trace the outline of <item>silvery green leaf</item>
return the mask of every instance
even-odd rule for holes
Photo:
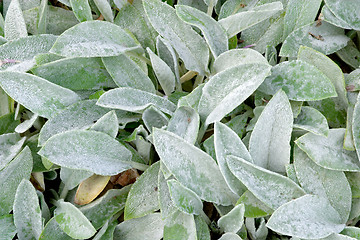
[[[228,0],[222,4],[219,15],[219,19],[225,18],[234,14],[240,12],[246,11],[254,7],[258,0]]]
[[[245,211],[244,216],[248,218],[253,218],[264,217],[269,215],[274,211],[254,196],[250,191],[246,191],[239,199],[237,203],[238,204],[244,204],[245,206]]]
[[[91,9],[89,4],[88,0],[70,0],[70,4],[73,11],[77,19],[81,22],[93,20]]]
[[[195,215],[194,218],[196,226],[197,239],[200,240],[210,240],[211,237],[210,234],[209,228],[207,224],[203,218],[202,216]]]
[[[267,94],[274,95],[281,87],[290,100],[301,101],[308,101],[319,100],[331,97],[336,97],[337,94],[333,85],[329,78],[318,69],[310,64],[300,60],[296,60],[294,61],[288,61],[280,63],[272,68],[272,74],[266,78],[262,85],[260,86],[259,90]]]
[[[4,31],[5,37],[8,41],[28,36],[25,22],[23,14],[20,5],[19,0],[12,0],[7,11],[7,13],[5,17],[4,27]]]
[[[294,127],[297,128],[312,132],[312,133],[320,135],[327,136],[329,131],[329,127],[326,118],[317,110],[311,107],[306,106],[302,106],[300,114],[294,119]]]
[[[193,109],[189,107],[182,106],[178,108],[177,108],[169,122],[167,128],[167,130],[176,134],[184,139],[190,143],[194,144],[196,141],[199,129],[200,123],[200,118],[197,112]]]
[[[44,240],[48,239],[57,240],[69,240],[73,239],[62,230],[56,220],[55,217],[53,217],[47,222],[40,236],[39,240]]]
[[[247,64],[241,65],[227,69],[211,77],[209,81],[206,83],[202,89],[202,93],[198,108],[197,108],[202,119],[206,120],[205,124],[209,124],[214,122],[219,121],[249,97],[259,86],[270,73],[270,69],[269,65],[256,63]]]
[[[293,31],[285,40],[280,51],[280,56],[289,57],[296,57],[300,46],[302,45],[305,46],[310,47],[326,55],[328,55],[337,51],[346,46],[349,39],[345,34],[344,36],[344,30],[330,24],[326,22],[322,22],[321,26],[316,26],[316,22],[304,26]]]
[[[130,219],[142,217],[159,209],[158,194],[158,175],[160,167],[160,162],[156,162],[147,169],[136,181],[132,186],[129,192],[126,203],[124,213],[124,217],[125,221]]]
[[[309,239],[315,239],[324,238],[332,234],[341,232],[345,227],[339,215],[326,199],[322,197],[314,195],[305,195],[305,196],[298,198],[283,205],[275,211],[267,222],[266,226],[277,233],[294,237]]]
[[[360,198],[360,173],[358,172],[346,172],[345,174],[350,185],[352,193],[352,198]]]
[[[97,105],[104,107],[118,109],[133,112],[142,112],[149,106],[153,105],[165,113],[172,115],[176,108],[174,104],[165,98],[163,98],[154,94],[136,89],[124,87],[113,89],[103,94],[98,100]]]
[[[293,125],[293,115],[290,103],[284,91],[279,90],[271,99],[262,112],[254,127],[250,138],[249,147],[249,151],[254,163],[258,166],[268,169],[275,172],[281,173],[285,173],[285,166],[290,163],[290,142]]]
[[[352,131],[354,144],[359,158],[360,155],[360,138],[359,140],[360,132],[360,125],[358,119],[358,118],[360,114],[360,95],[358,95],[356,104],[355,105],[353,113],[352,124]]]
[[[78,24],[73,27],[68,29],[60,35],[51,49],[50,52],[56,54],[67,57],[103,57],[116,56],[128,51],[136,50],[139,51],[140,47],[133,38],[117,25],[103,21],[87,21]]]
[[[253,218],[247,218],[245,219],[246,229],[252,239],[266,240],[269,232],[267,226],[266,228],[266,223],[264,218],[260,218],[260,223],[255,223],[255,219]]]
[[[294,165],[296,172],[297,177],[301,185],[305,191],[309,194],[314,194],[325,198],[329,200],[330,204],[339,214],[342,223],[346,223],[349,217],[351,206],[352,198],[352,194],[348,180],[343,172],[326,169],[317,165],[301,150],[297,147],[295,147],[294,154]]]
[[[360,17],[358,13],[360,12],[360,1],[358,0],[345,1],[335,0],[325,0],[326,5],[333,14],[338,18],[346,22],[351,28],[359,31],[360,29]]]
[[[16,227],[17,233],[18,238],[23,239],[38,239],[42,231],[43,226],[42,224],[42,220],[38,197],[35,189],[29,180],[23,179],[18,186],[16,191],[13,209],[14,217],[14,222]]]
[[[0,218],[0,227],[1,225],[0,232],[0,237],[1,235],[3,239],[12,239],[15,237],[16,233],[16,228],[14,224],[13,215],[7,214],[9,215],[2,215]]]
[[[226,183],[218,167],[213,159],[207,154],[198,148],[192,145],[178,136],[165,130],[155,129],[153,133],[154,146],[161,160],[180,183],[193,191],[202,199],[206,201],[212,202],[226,206],[233,203],[235,196],[232,192],[226,185]]]
[[[349,41],[346,47],[343,48],[336,52],[336,55],[340,57],[340,59],[350,66],[351,67],[355,69],[359,67],[360,67],[360,52],[357,47],[353,41]]]
[[[238,235],[234,233],[230,232],[228,232],[224,234],[218,239],[221,240],[241,240],[242,238]]]
[[[107,113],[99,119],[98,118],[97,122],[89,129],[92,130],[105,133],[114,138],[117,136],[119,129],[119,123],[116,114],[114,110],[112,110]]]
[[[45,34],[46,32],[47,27],[47,23],[48,5],[48,0],[41,0],[41,3],[39,7],[39,19],[37,25],[37,34]]]
[[[100,58],[64,58],[66,59],[61,59],[35,67],[31,69],[32,73],[49,81],[56,84],[69,89],[74,90],[85,90],[106,88],[111,87],[115,87],[113,80],[109,74],[106,70]]]
[[[165,179],[165,175],[163,172],[163,168],[165,168],[164,164],[160,161],[160,170],[158,176],[158,190],[159,192],[158,197],[160,210],[162,218],[162,219],[166,219],[171,216],[171,215],[177,211],[178,211],[174,204],[174,202],[172,201],[168,185],[167,184],[167,180]]]
[[[100,229],[94,237],[93,240],[102,240],[113,239],[113,235],[116,227],[118,223],[118,221],[116,218],[115,220],[111,219],[110,220],[106,222],[104,226]]]
[[[104,225],[113,215],[122,210],[125,206],[125,204],[131,185],[124,187],[120,189],[112,189],[107,191],[103,196],[88,204],[79,208],[79,209],[91,222],[95,229],[98,229]]]
[[[349,218],[350,220],[354,220],[356,218],[360,216],[360,198],[353,198],[352,202],[352,206]]]
[[[165,220],[164,233],[164,240],[190,240],[197,239],[196,230],[196,225],[194,220],[194,216],[192,215],[187,214],[180,211],[176,211],[170,217]]]
[[[151,106],[145,110],[142,115],[142,118],[146,127],[149,131],[150,132],[152,132],[153,127],[160,128],[161,128],[168,125],[169,120],[167,116],[155,107],[153,106]]]
[[[22,179],[29,179],[32,169],[33,161],[29,147],[25,147],[11,162],[0,171],[0,188],[2,192],[2,197],[0,200],[0,215],[4,215],[9,213],[12,209],[15,196],[16,190]]]
[[[156,93],[154,85],[151,80],[138,65],[127,56],[123,54],[111,57],[107,57],[101,58],[105,66],[107,71],[108,71],[115,82],[119,87],[129,87],[152,93]]]
[[[79,96],[74,92],[68,89],[59,86],[39,77],[25,73],[15,72],[0,72],[0,85],[7,94],[19,103],[40,116],[47,118],[51,118],[54,114],[68,106],[80,100]]]
[[[16,126],[20,124],[20,120],[14,120],[14,113],[2,114],[1,107],[0,108],[0,135],[7,133],[11,133],[15,131]],[[0,95],[0,101],[2,101],[2,99]],[[5,103],[8,103],[6,100]],[[7,99],[9,98],[7,97],[6,97]],[[2,91],[1,89],[0,92]],[[6,93],[5,95],[7,96]],[[1,92],[0,94],[1,95]]]
[[[289,0],[286,10],[284,21],[285,21],[284,28],[283,39],[287,39],[285,38],[292,32],[300,27],[313,22],[317,15],[321,4],[323,0],[309,0],[301,1],[293,0]]]
[[[240,32],[272,16],[283,9],[283,4],[279,1],[273,2],[255,7],[247,11],[240,12],[225,18],[219,20],[219,22],[227,32],[229,38],[233,37]]]
[[[229,167],[232,172],[254,195],[257,198],[273,209],[276,209],[285,203],[290,201],[295,198],[302,197],[305,193],[303,189],[302,189],[295,183],[288,178],[276,173],[262,168],[244,160],[244,159],[239,158],[231,155],[227,157],[227,162]]]
[[[351,90],[358,91],[360,90],[360,69],[356,69],[350,73],[346,75],[345,79],[346,83],[347,86],[351,88]]]
[[[179,182],[174,179],[171,179],[167,181],[167,183],[169,189],[172,201],[173,201],[175,206],[181,211],[185,213],[190,214],[201,215],[203,212],[203,205],[201,200],[197,195],[197,194],[190,189],[185,187]]]
[[[62,199],[57,202],[56,208],[54,212],[54,217],[60,228],[68,235],[73,238],[82,239],[86,239],[92,237],[96,232],[96,230],[92,224],[80,210],[72,204],[68,202],[64,202]]]
[[[202,94],[202,90],[205,85],[206,84],[201,84],[195,88],[192,92],[180,98],[178,101],[177,107],[185,106],[188,107],[195,109],[193,110],[198,110],[199,102],[201,98]]]
[[[234,207],[230,212],[220,218],[217,223],[221,230],[225,232],[231,232],[236,233],[240,230],[243,225],[244,221],[245,205],[243,204],[239,204]]]
[[[103,16],[104,16],[105,20],[110,21],[108,22],[113,22],[114,18],[113,12],[111,8],[110,3],[109,4],[108,0],[93,0],[95,4]]]
[[[187,23],[200,29],[201,30],[208,45],[214,57],[216,58],[222,53],[228,51],[228,41],[227,34],[223,27],[215,20],[210,16],[203,12],[195,8],[189,6],[183,5],[176,5],[176,13],[180,19]]]
[[[197,9],[203,12],[207,12],[207,9],[208,7],[205,2],[200,0],[201,1],[195,0],[178,0],[177,3],[179,5],[186,5]]]
[[[15,133],[7,133],[9,134],[4,134],[0,135],[0,170],[4,168],[17,154],[21,149],[26,139],[25,137],[21,138],[19,134]]]
[[[135,162],[131,162],[131,152],[125,148],[122,144],[105,133],[88,130],[73,130],[58,134],[50,138],[41,149],[38,154],[52,162],[58,165],[73,169],[86,170],[99,175],[115,175],[128,169],[130,169]]]
[[[176,80],[175,76],[170,67],[158,56],[153,52],[152,52],[150,48],[147,48],[147,51],[150,57],[151,63],[151,65],[160,84],[163,90],[167,96],[171,95],[171,93],[175,90]]]
[[[308,133],[297,139],[295,142],[315,163],[325,168],[333,170],[342,171],[353,171],[357,172],[360,171],[360,164],[357,156],[355,152],[349,151],[343,149],[343,144],[345,132],[345,129],[330,129],[327,137],[316,135],[312,133]]]
[[[292,163],[287,165],[286,166],[286,176],[299,185],[299,183],[298,179],[296,175],[296,170],[295,172],[294,164]]]
[[[32,114],[32,116],[31,117],[20,124],[15,128],[15,132],[20,133],[24,133],[31,128],[38,118],[39,117],[38,114]]]
[[[327,5],[324,5],[321,12],[323,15],[323,20],[332,24],[338,27],[346,29],[350,29],[352,28],[348,23],[334,15],[328,7]]]
[[[358,239],[358,237],[360,233],[360,228],[351,226],[346,226],[348,227],[345,227],[343,231],[342,230],[341,234],[352,237],[356,239]]]
[[[60,177],[62,181],[65,185],[65,187],[69,190],[73,189],[78,186],[81,182],[90,177],[94,174],[93,173],[85,170],[72,169],[64,167],[61,167],[60,172]]]
[[[115,229],[114,235],[114,239],[131,240],[160,240],[163,236],[163,230],[165,223],[161,218],[161,213],[152,213],[140,218],[131,219],[123,222],[118,225]]]
[[[143,3],[146,14],[156,31],[171,44],[185,64],[185,67],[189,70],[195,71],[204,76],[208,74],[208,68],[207,68],[209,56],[209,51],[205,40],[198,35],[191,27],[179,19],[172,7],[165,3],[155,0],[144,0]]]
[[[238,180],[230,170],[227,164],[226,159],[226,155],[233,155],[244,159],[250,162],[254,162],[250,155],[248,151],[243,143],[236,133],[224,124],[216,121],[214,128],[214,141],[217,163],[218,161],[219,168],[227,184],[232,191],[239,196],[240,196],[246,191],[246,187]]]

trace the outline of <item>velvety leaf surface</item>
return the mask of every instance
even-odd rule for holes
[[[239,204],[234,207],[229,213],[221,217],[218,221],[218,226],[225,232],[231,232],[236,233],[240,230],[243,225],[244,221],[244,216],[245,208],[244,204]]]
[[[16,228],[14,224],[13,217],[13,215],[7,214],[9,215],[4,215],[0,217],[0,227],[1,225],[0,232],[1,236],[5,239],[13,239],[16,234]]]
[[[10,134],[6,134],[0,135],[0,150],[1,148],[0,157],[0,169],[3,169],[17,154],[21,149],[25,141],[25,138],[21,138],[19,134],[15,133],[8,133]]]
[[[88,0],[70,0],[70,4],[73,11],[77,19],[81,22],[93,20],[92,14],[90,6],[88,2]]]
[[[294,119],[294,125],[292,125],[296,128],[298,128],[320,135],[327,136],[329,131],[329,127],[326,118],[317,110],[311,107],[306,106],[302,106],[300,114]]]
[[[360,1],[358,0],[346,1],[345,2],[338,0],[325,0],[326,5],[335,16],[340,19],[344,21],[351,26],[351,28],[359,31],[360,29],[360,17],[358,13],[360,12]]]
[[[196,234],[196,227],[194,219],[194,216],[192,215],[187,214],[180,211],[176,211],[176,212],[172,214],[172,216],[167,219],[166,218],[164,229],[164,240],[170,240],[197,239]]]
[[[53,217],[47,222],[40,236],[39,240],[53,239],[54,240],[69,240],[73,239],[62,230],[56,220],[55,217]]]
[[[19,1],[20,0],[15,0],[10,3],[5,19],[4,28],[5,39],[9,40],[13,40],[27,36],[27,31],[25,22],[21,7]]]

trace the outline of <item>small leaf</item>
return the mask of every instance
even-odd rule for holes
[[[122,29],[116,25],[108,22],[100,21],[86,21],[75,26],[67,30],[60,35],[50,51],[52,53],[67,57],[100,57],[117,56],[127,51],[138,50],[140,46],[136,44],[135,40]]]
[[[53,217],[47,222],[40,236],[39,240],[45,240],[49,239],[56,240],[69,240],[73,239],[62,230],[56,220],[55,217]]]
[[[183,21],[187,23],[200,29],[204,36],[214,57],[217,58],[221,53],[225,52],[229,49],[228,46],[228,41],[227,34],[223,27],[215,20],[210,16],[201,11],[189,6],[181,5],[176,5],[176,13],[179,18]]]
[[[280,173],[285,173],[285,166],[290,163],[290,142],[293,125],[293,115],[290,103],[284,91],[279,90],[271,99],[262,112],[254,127],[250,138],[249,147],[249,151],[254,163],[258,166]]]
[[[313,133],[319,135],[327,136],[329,131],[329,126],[328,126],[326,118],[317,110],[311,107],[306,106],[302,106],[300,114],[294,119],[294,126],[295,128],[299,128]]]
[[[78,186],[81,182],[90,177],[94,174],[93,173],[88,171],[82,170],[72,169],[64,167],[61,167],[60,172],[60,177],[65,186],[68,190],[71,190]]]
[[[0,237],[1,235],[3,239],[12,239],[15,237],[16,233],[16,228],[14,224],[13,215],[9,215],[2,215],[0,218],[0,227],[1,225],[0,232]]]
[[[25,22],[23,14],[20,5],[19,0],[12,0],[7,11],[7,13],[5,17],[4,29],[5,37],[8,41],[28,36]]]
[[[158,55],[171,69],[174,74],[175,74],[176,78],[176,87],[179,92],[181,89],[181,85],[180,81],[179,70],[178,57],[174,49],[170,44],[169,42],[164,39],[160,36],[159,35],[156,39],[156,47]]]
[[[231,232],[228,232],[224,234],[218,239],[221,240],[241,240],[241,237],[240,236],[236,234]]]
[[[272,209],[267,206],[253,195],[250,191],[246,191],[239,199],[237,203],[235,204],[244,204],[245,206],[245,211],[244,216],[248,218],[253,218],[264,217],[270,215],[273,211]]]
[[[232,204],[234,195],[230,189],[226,185],[226,183],[218,167],[213,159],[208,155],[202,151],[176,135],[167,131],[155,129],[153,133],[154,146],[161,160],[181,184],[193,191],[202,199],[206,201],[212,202],[226,206]]]
[[[230,212],[220,218],[217,223],[221,230],[225,232],[230,232],[237,233],[241,228],[243,226],[244,220],[245,207],[244,204],[239,204],[234,207]]]
[[[0,170],[4,168],[17,154],[20,150],[24,143],[26,139],[25,138],[21,138],[19,134],[15,133],[8,133],[10,134],[6,134],[0,135]]]
[[[117,136],[119,129],[119,123],[116,114],[114,110],[111,111],[107,113],[99,119],[98,120],[90,129],[91,130],[92,130],[105,133],[114,138]]]
[[[150,106],[143,112],[142,117],[142,118],[147,129],[148,129],[150,133],[154,127],[159,128],[163,128],[163,127],[168,125],[168,122],[169,120],[167,116],[155,107],[154,106]]]
[[[164,240],[172,240],[197,239],[196,236],[196,225],[194,220],[194,216],[192,215],[187,214],[180,211],[177,211],[172,214],[172,216],[165,220],[164,233]]]
[[[360,10],[359,0],[345,1],[345,2],[338,0],[325,0],[326,5],[335,16],[340,19],[344,21],[351,26],[351,28],[356,30],[359,31],[360,29],[360,18],[358,14]]]
[[[264,83],[260,86],[259,90],[267,94],[274,95],[281,87],[290,100],[301,101],[308,101],[319,100],[331,97],[336,97],[337,95],[334,87],[329,78],[315,67],[301,60],[294,60],[296,61],[283,62],[273,67],[271,75],[265,79]]]
[[[340,222],[342,222],[339,215],[326,199],[322,197],[314,195],[305,195],[305,196],[298,198],[283,205],[274,212],[270,218],[266,226],[277,233],[305,239],[315,239],[324,238],[334,233],[338,233],[344,229],[345,225]]]
[[[70,0],[70,4],[73,11],[77,19],[81,22],[93,20],[92,14],[90,6],[88,2],[88,0]]]
[[[95,228],[93,226],[90,222],[81,211],[69,202],[65,202],[62,200],[57,201],[57,207],[54,213],[54,217],[60,228],[68,235],[73,238],[84,239],[92,237],[96,232]]]
[[[254,196],[274,210],[293,199],[304,195],[306,193],[299,186],[288,178],[281,175],[262,168],[246,161],[240,158],[231,155],[227,157],[227,162],[229,167],[232,172],[254,195]]]
[[[108,91],[101,96],[96,104],[103,107],[119,109],[132,112],[143,112],[148,106],[153,105],[162,111],[168,114],[172,115],[173,111],[175,111],[175,106],[173,103],[166,99],[151,93],[131,88],[121,87],[123,88],[118,88]]]
[[[130,151],[125,148],[122,144],[105,133],[93,131],[81,130],[74,130],[55,135],[47,141],[38,154],[52,162],[58,165],[74,169],[87,170],[99,175],[115,175],[132,167],[131,157],[132,155]]]
[[[158,194],[158,175],[160,167],[160,161],[150,166],[136,181],[131,188],[126,202],[124,213],[124,218],[126,221],[133,218],[138,218],[154,212],[159,209]]]
[[[89,203],[97,197],[104,189],[108,183],[110,179],[110,176],[103,176],[95,175],[94,173],[94,175],[89,178],[88,178],[81,183],[78,188],[73,202],[79,205],[84,205]]]
[[[16,228],[17,232],[17,236],[21,239],[38,239],[42,231],[42,220],[38,197],[36,193],[35,189],[28,179],[23,179],[19,185],[16,191],[13,209],[14,215],[14,221]]]
[[[51,118],[58,111],[63,109],[67,106],[72,104],[80,100],[80,97],[74,92],[68,89],[59,86],[39,77],[25,73],[15,72],[0,72],[0,85],[8,95],[34,113],[46,118]]]
[[[180,183],[177,181],[173,179],[172,179],[167,181],[167,182],[171,196],[171,198],[173,201],[176,207],[181,211],[188,214],[194,214],[198,215],[202,214],[203,210],[202,211],[203,206],[202,202],[198,196],[191,190],[185,187]]]
[[[207,224],[203,218],[204,217],[196,215],[194,216],[196,227],[197,239],[200,240],[210,240],[210,233],[209,228]]]
[[[164,220],[170,217],[176,212],[178,212],[177,208],[175,206],[173,201],[172,201],[168,185],[165,176],[163,168],[165,168],[164,164],[160,161],[160,168],[158,176],[158,190],[159,192],[158,197],[160,210],[163,221]]]
[[[316,135],[312,133],[308,133],[297,139],[295,142],[315,163],[325,168],[333,170],[342,171],[360,171],[360,164],[355,152],[349,151],[343,149],[343,144],[345,132],[345,129],[330,129],[327,137]]]
[[[114,19],[113,12],[109,3],[108,0],[94,0],[94,2],[97,7],[106,20],[110,22],[113,22]]]

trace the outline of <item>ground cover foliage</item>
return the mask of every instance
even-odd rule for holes
[[[1,0],[0,24],[0,239],[82,239],[163,240],[310,239],[360,239],[360,95],[360,0],[180,0],[176,1],[144,0]]]

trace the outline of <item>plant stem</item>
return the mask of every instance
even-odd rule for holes
[[[190,80],[199,73],[192,71],[188,71],[188,72],[184,74],[184,75],[180,77],[180,83],[183,83]]]
[[[145,171],[149,166],[148,165],[136,162],[130,162],[130,164],[132,167],[137,169],[141,171]]]
[[[214,0],[210,0],[207,11],[207,14],[210,16],[212,16],[212,14],[214,6]]]
[[[200,212],[200,216],[204,219],[208,226],[209,225],[211,224],[211,220],[209,218],[205,213],[206,212],[202,211]]]
[[[60,195],[60,199],[65,199],[65,198],[67,195],[69,191],[66,185],[64,185],[63,189],[61,191]]]

